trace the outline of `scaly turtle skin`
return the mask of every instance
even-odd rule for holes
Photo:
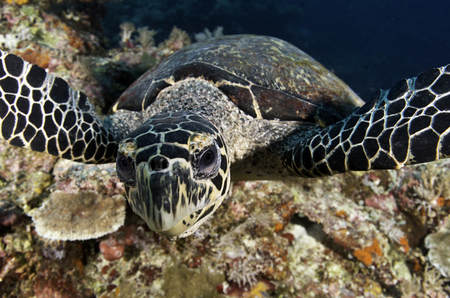
[[[433,69],[413,78],[400,81],[387,91],[380,91],[365,105],[345,84],[305,53],[285,42],[275,38],[245,35],[224,37],[192,45],[176,53],[145,74],[127,89],[112,108],[113,114],[104,120],[99,118],[83,93],[71,89],[66,82],[13,55],[1,52],[0,83],[0,135],[11,144],[85,163],[104,163],[116,160],[117,172],[125,187],[128,200],[134,211],[144,219],[152,230],[172,239],[190,235],[217,209],[228,191],[231,180],[258,179],[285,179],[303,177],[317,177],[356,170],[395,169],[407,165],[438,160],[450,155],[450,139],[448,135],[450,124],[450,66]]]

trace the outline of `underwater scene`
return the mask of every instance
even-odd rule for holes
[[[226,177],[226,163],[235,161],[218,142],[212,142],[222,160],[207,169],[221,175],[219,191],[224,199],[216,210],[205,208],[194,216],[207,220],[190,229],[188,224],[174,234],[159,235],[133,210],[145,208],[126,197],[134,185],[116,163],[117,148],[110,163],[95,163],[96,157],[89,159],[69,158],[71,148],[60,159],[48,145],[30,142],[34,151],[13,146],[24,146],[16,139],[2,140],[37,121],[32,116],[15,119],[15,109],[31,111],[34,95],[9,96],[4,94],[10,89],[9,73],[16,72],[21,60],[0,54],[0,297],[357,297],[449,297],[450,290],[450,158],[388,170],[363,171],[365,158],[354,159],[354,171],[333,175],[313,174],[319,178],[285,179],[289,173],[301,173],[294,167],[266,176],[267,180],[239,179]],[[144,81],[131,85],[148,70],[160,64],[162,85],[155,87],[159,91],[176,82],[178,73],[159,63],[189,46],[206,45],[239,34],[266,35],[284,40],[318,60],[305,66],[327,84],[325,93],[350,94],[351,102],[338,101],[337,110],[342,118],[391,87],[400,95],[398,81],[450,63],[450,21],[450,1],[284,0],[187,0],[183,1],[125,0],[0,0],[0,49],[41,67],[37,73],[62,78],[74,90],[83,92],[93,106],[77,103],[84,112],[97,115],[106,128],[132,127],[134,118],[127,113],[113,121],[108,119],[117,106],[128,104],[137,109],[145,104],[127,94],[122,101],[115,102],[130,85],[138,87],[133,92],[140,93]],[[199,61],[210,58],[207,50],[186,73],[188,77],[195,73],[204,81],[229,87],[224,91],[229,105],[238,108],[248,127],[261,124],[256,155],[266,149],[272,140],[291,137],[292,128],[281,128],[285,111],[267,101],[243,103],[244,88],[225,71],[229,56],[216,49],[212,64],[219,67],[198,70]],[[289,44],[280,43],[279,56],[251,56],[256,69],[270,60],[276,66],[294,51]],[[442,69],[441,80],[430,88],[441,94],[450,93],[449,70]],[[307,110],[305,118],[315,122],[316,134],[333,120]],[[424,141],[420,152],[426,155],[446,157],[431,138]],[[277,83],[280,90],[295,89],[298,82],[288,70]],[[251,85],[260,85],[275,74],[252,75],[247,67],[243,78],[251,77]],[[255,164],[243,162],[230,170],[249,174]],[[59,111],[43,106],[45,117],[58,123]],[[102,135],[88,144],[101,143],[105,152],[113,142]],[[285,92],[271,92],[281,107],[289,100]],[[416,80],[424,85],[434,71],[430,71]],[[193,234],[172,241],[168,238],[186,231]],[[232,143],[227,146],[237,157],[240,145]],[[227,137],[242,128],[228,127],[223,133]],[[168,167],[161,162],[150,166],[155,171]],[[125,156],[129,147],[119,145],[119,156]],[[326,108],[333,104],[320,97],[317,101]],[[285,142],[286,154],[294,150],[291,143]],[[188,188],[178,178],[178,190]],[[386,112],[393,118],[405,112]],[[206,138],[198,142],[199,148],[210,141]],[[256,53],[266,45],[254,44]],[[209,174],[194,172],[202,180]],[[406,84],[409,89],[417,81],[411,80]],[[179,106],[189,106],[189,97]],[[431,119],[435,112],[423,112]],[[65,146],[61,140],[55,152]],[[51,129],[44,125],[47,136]],[[164,103],[158,109],[166,111]]]

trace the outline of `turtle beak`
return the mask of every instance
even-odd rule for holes
[[[136,169],[136,175],[137,183],[135,188],[130,189],[129,196],[129,201],[133,211],[142,217],[147,223],[150,229],[169,237],[175,237],[191,228],[205,207],[209,206],[211,202],[211,198],[215,198],[219,195],[210,180],[205,180],[197,181],[193,179],[192,169],[189,162],[182,158],[175,158],[170,160],[163,158],[153,158],[149,163],[140,163]]]

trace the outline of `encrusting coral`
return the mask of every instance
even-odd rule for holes
[[[126,202],[125,197],[121,195],[117,195],[110,197],[105,197],[97,192],[87,191],[81,191],[73,194],[61,191],[56,191],[51,194],[49,199],[44,202],[40,208],[33,210],[31,214],[37,234],[45,238],[61,240],[82,240],[96,238],[115,231],[123,225],[125,218],[125,206]]]

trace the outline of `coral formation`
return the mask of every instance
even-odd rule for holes
[[[427,257],[431,264],[438,269],[443,276],[448,277],[450,276],[450,250],[448,249],[450,246],[450,239],[449,222],[447,218],[445,225],[437,232],[430,234],[425,238],[425,248],[429,249]]]
[[[93,191],[80,191],[76,193],[71,193],[60,191],[54,191],[48,200],[44,202],[40,208],[33,210],[31,214],[37,234],[45,238],[61,240],[83,240],[97,238],[114,231],[123,225],[125,217],[125,198],[121,195],[117,195],[110,197],[106,197]]]

